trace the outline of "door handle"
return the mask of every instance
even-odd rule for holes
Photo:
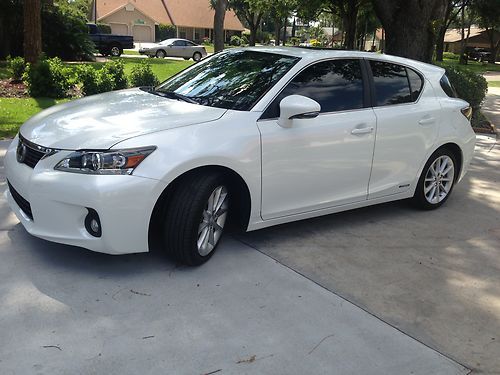
[[[351,131],[351,134],[355,135],[359,135],[366,134],[373,132],[374,128],[372,127],[366,127],[362,128],[356,128]]]
[[[417,122],[421,125],[429,125],[435,123],[435,119],[436,118],[428,116],[430,117],[425,117],[418,121],[420,122]]]

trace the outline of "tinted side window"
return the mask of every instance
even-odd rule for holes
[[[375,93],[375,106],[381,106],[394,104],[407,103],[412,101],[410,91],[409,83],[405,68],[399,65],[376,61],[370,61],[374,81]]]
[[[411,92],[411,97],[412,101],[416,101],[418,98],[422,89],[423,85],[423,80],[421,76],[416,72],[411,69],[407,68],[406,68],[410,84]]]
[[[446,75],[443,75],[441,79],[440,80],[440,84],[444,92],[450,97],[456,98],[457,96],[456,92],[454,88]]]
[[[178,41],[173,42],[173,44],[171,45],[176,46],[185,46],[185,42],[183,41],[178,40]]]
[[[275,118],[279,117],[279,103],[285,97],[293,94],[306,96],[318,102],[321,106],[321,112],[329,112],[363,108],[363,84],[360,61],[356,60],[332,60],[318,63],[306,69],[297,75],[285,88],[271,104],[267,109],[261,118]]]

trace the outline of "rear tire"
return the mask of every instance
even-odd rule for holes
[[[110,48],[110,55],[114,57],[119,57],[122,53],[123,52],[120,46],[118,45],[112,45]]]
[[[229,190],[222,174],[218,173],[201,173],[188,176],[182,180],[174,191],[163,217],[164,222],[162,233],[163,245],[170,256],[183,263],[192,266],[201,265],[210,259],[216,249],[224,230],[227,219],[230,197]]]
[[[411,202],[418,208],[426,210],[431,210],[439,207],[444,204],[451,194],[456,180],[456,174],[458,171],[458,165],[454,154],[446,148],[442,148],[433,153],[425,165],[417,185],[414,195]]]
[[[193,55],[193,60],[196,62],[200,61],[202,57],[201,53],[197,52],[196,51]]]

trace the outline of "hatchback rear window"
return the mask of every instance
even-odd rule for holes
[[[457,97],[457,94],[453,86],[446,75],[445,73],[440,80],[440,83],[441,87],[446,94],[450,97],[455,98]]]

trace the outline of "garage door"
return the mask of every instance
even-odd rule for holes
[[[112,34],[119,35],[128,35],[128,28],[126,24],[116,24],[110,23],[111,30]]]
[[[133,28],[133,33],[134,41],[137,42],[153,42],[152,38],[151,29],[149,26],[139,25],[134,25]]]

